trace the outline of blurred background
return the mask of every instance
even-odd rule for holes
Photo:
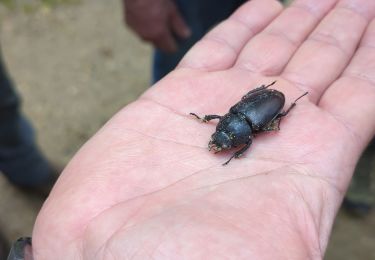
[[[33,123],[38,134],[38,141],[42,149],[51,161],[60,165],[65,165],[85,141],[89,138],[119,109],[135,99],[150,86],[151,68],[151,47],[142,42],[124,26],[121,0],[0,0],[0,40],[5,62],[23,100],[23,110]],[[361,218],[354,218],[341,211],[335,223],[326,258],[327,260],[366,259],[375,259],[375,214],[371,213]],[[40,198],[21,193],[10,185],[0,173],[0,228],[10,242],[21,236],[30,235],[35,218],[43,202]],[[374,161],[374,155],[369,160]]]

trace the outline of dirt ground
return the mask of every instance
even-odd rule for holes
[[[135,99],[149,86],[151,49],[140,41],[128,30],[123,27],[120,0],[91,0],[69,1],[73,3],[55,5],[39,3],[35,1],[25,1],[28,5],[6,8],[0,4],[0,13],[1,31],[0,36],[3,52],[9,69],[24,100],[24,111],[33,122],[39,134],[38,139],[41,147],[52,161],[62,165],[66,164],[84,142],[94,133],[120,108]],[[375,213],[363,220],[352,219],[341,211],[334,227],[326,258],[332,260],[375,259]],[[0,176],[0,228],[5,231],[8,238],[13,240],[22,235],[29,235],[38,210],[42,202],[38,199],[21,194],[11,186]],[[44,1],[49,3],[65,1]]]

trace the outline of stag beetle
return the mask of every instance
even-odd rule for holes
[[[254,135],[262,132],[279,130],[281,118],[287,115],[299,99],[308,94],[308,91],[296,99],[286,111],[282,111],[285,103],[285,97],[283,93],[274,89],[267,89],[276,83],[275,81],[268,85],[263,85],[248,92],[240,101],[230,108],[229,112],[223,116],[215,115],[206,115],[202,118],[194,113],[189,113],[203,122],[207,122],[213,119],[220,119],[216,129],[208,144],[209,152],[213,149],[216,153],[225,150],[245,145],[233,154],[223,165],[227,165],[233,158],[238,158],[251,146]]]

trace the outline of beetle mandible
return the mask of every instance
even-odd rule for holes
[[[263,85],[248,92],[240,101],[230,108],[229,112],[223,116],[217,115],[206,115],[202,118],[194,113],[189,113],[203,122],[207,122],[213,119],[219,119],[216,130],[208,144],[209,152],[213,149],[216,153],[225,150],[245,145],[233,154],[223,165],[227,165],[233,158],[238,158],[251,146],[254,135],[262,132],[279,130],[281,118],[287,115],[299,99],[308,94],[308,91],[296,99],[287,110],[282,111],[285,103],[285,97],[283,93],[274,89],[267,89],[276,83],[275,81],[268,85]]]

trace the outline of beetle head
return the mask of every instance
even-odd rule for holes
[[[219,152],[223,150],[230,149],[232,146],[232,141],[229,136],[225,132],[221,131],[216,131],[211,137],[211,139],[208,145],[209,151],[213,150],[212,149],[216,152]]]

